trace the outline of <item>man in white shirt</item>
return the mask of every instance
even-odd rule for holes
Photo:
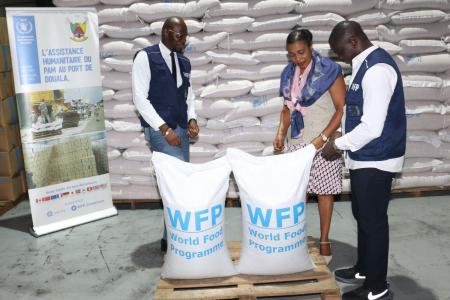
[[[352,64],[352,79],[347,92],[346,100],[344,136],[331,140],[324,150],[324,157],[334,157],[337,149],[346,151],[345,162],[350,171],[352,198],[352,211],[357,223],[358,235],[358,257],[355,266],[334,271],[337,281],[348,283],[364,282],[362,286],[344,294],[342,299],[351,300],[367,299],[372,300],[381,300],[394,299],[386,279],[388,262],[389,230],[387,211],[394,174],[401,171],[404,159],[406,140],[406,120],[403,87],[400,71],[391,56],[384,50],[371,43],[358,23],[353,21],[343,21],[335,26],[329,38],[331,49],[344,61]]]
[[[195,96],[192,90],[190,79],[191,69],[190,61],[182,54],[188,37],[187,27],[183,19],[178,17],[171,17],[166,20],[163,26],[161,34],[161,43],[147,47],[137,53],[133,62],[132,75],[133,101],[140,115],[141,125],[143,126],[146,139],[149,143],[151,150],[168,154],[185,161],[189,161],[189,139],[198,136],[199,130],[196,120],[195,107]],[[164,231],[164,235],[161,241],[161,248],[164,252],[167,248],[166,231]]]

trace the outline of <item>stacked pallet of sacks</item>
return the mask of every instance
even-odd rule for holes
[[[199,163],[220,157],[228,147],[235,147],[256,155],[270,155],[272,142],[276,132],[283,101],[278,95],[279,76],[286,62],[285,41],[290,30],[297,25],[310,29],[314,36],[314,48],[325,56],[331,55],[327,41],[333,25],[348,18],[360,22],[369,38],[395,56],[404,76],[408,118],[408,142],[407,159],[402,177],[396,180],[396,187],[429,186],[449,185],[450,138],[449,134],[450,90],[449,15],[450,5],[448,0],[307,0],[303,1],[283,0],[220,1],[216,0],[178,1],[98,0],[53,0],[56,6],[96,6],[99,15],[101,52],[106,124],[108,132],[109,157],[114,199],[132,198],[159,199],[150,159],[151,155],[146,144],[132,100],[130,71],[134,54],[140,49],[159,42],[164,18],[175,15],[185,17],[190,37],[186,53],[193,67],[191,78],[197,98],[196,103],[200,135],[191,146],[191,161]],[[231,199],[238,196],[236,185],[232,182],[228,195]],[[348,82],[351,69],[349,65],[341,63]],[[349,189],[348,179],[344,180],[344,188]]]

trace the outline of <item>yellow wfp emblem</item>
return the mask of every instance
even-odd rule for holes
[[[86,40],[87,40],[88,37],[84,35],[86,34],[87,25],[86,21],[82,21],[84,22],[70,22],[70,28],[73,35],[70,39],[76,42],[82,42]]]

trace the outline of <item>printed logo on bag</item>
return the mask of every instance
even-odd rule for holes
[[[87,21],[85,20],[81,21],[73,21],[75,22],[70,21],[70,29],[73,35],[70,39],[76,42],[82,42],[88,39],[88,38],[89,37],[85,36],[87,27]]]
[[[223,210],[222,205],[218,204],[208,209],[193,211],[182,211],[178,209],[173,209],[166,207],[169,223],[166,225],[170,227],[169,233],[169,237],[172,242],[169,250],[175,254],[189,260],[197,258],[201,258],[212,254],[224,247],[222,216]],[[181,249],[185,246],[194,246],[203,245],[208,245],[209,247],[201,251],[186,251],[186,249]]]
[[[303,215],[305,207],[304,201],[301,201],[290,207],[284,207],[273,209],[272,208],[266,209],[259,207],[254,207],[249,203],[246,204],[249,222],[247,227],[249,235],[249,245],[259,251],[267,254],[288,252],[304,245],[306,240],[306,224]],[[264,243],[273,241],[284,241],[277,246],[271,246]]]

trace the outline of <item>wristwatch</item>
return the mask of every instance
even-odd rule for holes
[[[321,136],[322,141],[326,143],[329,139],[330,138],[325,135],[326,134],[320,133],[320,138]]]

